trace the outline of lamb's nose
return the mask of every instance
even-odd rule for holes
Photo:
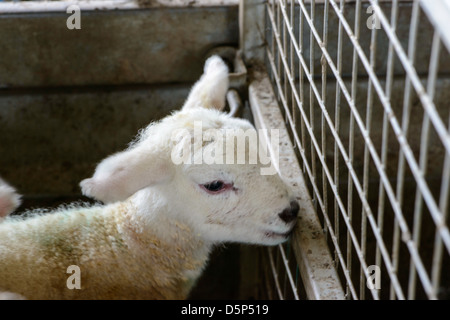
[[[284,222],[288,223],[292,221],[297,217],[299,209],[299,205],[297,201],[291,201],[290,205],[291,206],[287,208],[280,213],[279,216]]]

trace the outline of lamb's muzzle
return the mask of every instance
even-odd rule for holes
[[[298,214],[299,209],[299,205],[297,201],[291,201],[290,206],[283,210],[279,215],[279,216],[284,222],[289,223],[296,219]]]

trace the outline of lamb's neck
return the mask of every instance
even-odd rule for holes
[[[161,252],[166,258],[171,260],[172,267],[179,268],[180,275],[194,281],[200,274],[206,264],[210,252],[212,247],[212,243],[206,241],[197,235],[187,223],[173,218],[173,215],[167,213],[168,207],[159,205],[143,208],[135,203],[136,199],[132,199],[127,202],[131,209],[126,220],[127,224],[126,228],[131,236],[131,242],[140,247],[140,252],[145,252],[147,247],[159,247]],[[146,211],[151,209],[151,212]]]

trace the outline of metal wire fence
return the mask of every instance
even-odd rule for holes
[[[329,0],[293,1],[264,1],[264,18],[259,29],[264,38],[265,64],[308,185],[347,297],[353,299],[387,299],[448,298],[450,294],[450,244],[449,221],[450,147],[450,54],[450,19],[450,4],[446,1],[360,1]],[[278,298],[301,298],[298,268],[289,256],[289,244],[267,252],[266,262],[272,275]],[[286,287],[293,288],[286,294]]]

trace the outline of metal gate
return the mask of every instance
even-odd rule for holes
[[[270,291],[269,298],[352,299],[444,299],[450,297],[450,247],[449,220],[450,148],[450,23],[450,0],[341,1],[327,0],[293,1],[253,0],[240,2],[241,49],[250,74],[249,99],[257,127],[283,128],[291,139],[281,140],[282,152],[278,160],[281,173],[290,180],[303,204],[299,228],[289,244],[265,251],[264,268],[268,279],[263,290]]]

